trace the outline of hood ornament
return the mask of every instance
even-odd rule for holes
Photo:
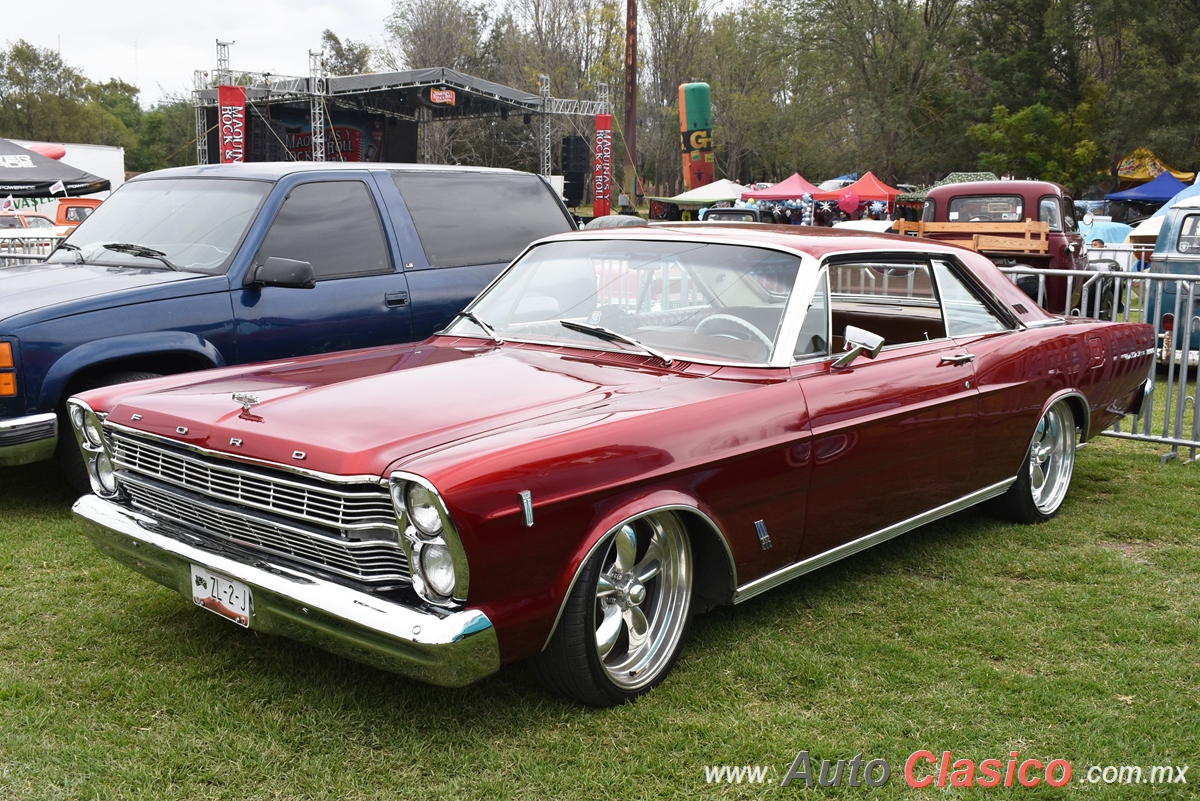
[[[260,403],[260,399],[256,395],[249,393],[233,393],[232,399],[242,405],[243,412],[248,413],[253,405]]]

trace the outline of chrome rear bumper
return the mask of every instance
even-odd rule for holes
[[[249,585],[253,595],[250,629],[290,637],[359,661],[433,684],[451,687],[464,686],[496,671],[500,665],[497,635],[488,617],[480,611],[434,612],[416,609],[260,559],[243,561],[190,545],[158,531],[154,520],[93,495],[82,496],[72,509],[81,520],[85,533],[101,552],[191,599],[191,564],[199,565]]]

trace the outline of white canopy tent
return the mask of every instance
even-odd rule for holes
[[[669,198],[654,198],[679,205],[705,206],[715,202],[739,200],[745,192],[749,191],[747,187],[726,179],[722,179]]]

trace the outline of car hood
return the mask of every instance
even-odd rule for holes
[[[242,372],[227,370],[214,379],[154,391],[164,380],[147,385],[149,393],[124,395],[110,410],[109,421],[213,451],[339,475],[381,475],[390,465],[443,446],[506,429],[520,428],[549,415],[607,404],[626,396],[663,388],[665,371],[644,366],[644,356],[626,366],[605,357],[630,354],[601,354],[601,359],[520,346],[426,344],[371,350],[277,364]]]
[[[114,293],[189,280],[203,277],[196,273],[176,272],[164,269],[116,267],[87,264],[38,263],[0,268],[0,321],[21,313],[76,301],[95,300]]]

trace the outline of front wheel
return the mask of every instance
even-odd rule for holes
[[[1076,434],[1074,416],[1070,404],[1064,400],[1058,400],[1046,410],[1039,421],[1025,459],[1014,483],[994,507],[1001,516],[1022,523],[1040,523],[1050,519],[1057,514],[1066,496],[1072,477],[1076,451]]]
[[[580,574],[568,598],[560,622],[546,650],[532,659],[534,672],[550,689],[589,705],[607,707],[633,700],[662,682],[677,660],[690,620],[693,571],[691,544],[682,520],[675,512],[657,512],[630,520],[616,529],[594,552]]]

